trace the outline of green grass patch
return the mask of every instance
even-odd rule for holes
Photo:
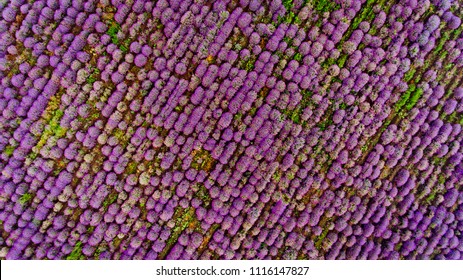
[[[380,129],[380,133],[384,132],[387,128],[391,122],[391,120],[389,119],[387,120],[386,120]]]
[[[108,29],[106,33],[110,36],[112,43],[117,45],[119,44],[119,40],[117,36],[118,32],[121,31],[121,27],[116,21],[112,20],[109,22],[109,26]]]
[[[249,115],[254,116],[257,111],[257,107],[253,106],[255,107],[252,107],[249,111]]]
[[[413,84],[411,84],[407,90],[401,97],[397,103],[395,104],[395,108],[396,112],[400,112],[402,110],[411,110],[416,104],[423,94],[423,89],[417,87]]]
[[[75,246],[73,250],[66,258],[66,260],[76,260],[83,259],[82,251],[82,247],[83,245],[81,241],[78,241]]]
[[[283,41],[287,43],[288,47],[292,45],[293,39],[289,37],[286,37],[286,35],[283,39]]]
[[[94,68],[92,73],[89,76],[86,81],[88,85],[89,84],[93,84],[98,78],[100,74],[100,72],[98,68]]]
[[[340,5],[335,3],[335,1],[329,0],[315,0],[311,1],[305,0],[304,3],[305,4],[311,3],[313,8],[318,12],[320,13],[331,12],[340,9],[341,7]]]
[[[414,76],[416,72],[416,69],[415,68],[411,68],[408,72],[407,70],[407,74],[406,72],[404,76],[404,81],[407,82],[409,82]]]
[[[286,10],[286,14],[283,16],[278,16],[277,24],[278,23],[279,24],[283,22],[285,22],[290,24],[292,23],[299,24],[302,22],[301,21],[294,12],[291,11],[294,5],[292,0],[283,0],[282,3]]]
[[[291,9],[294,5],[292,0],[283,0],[282,3],[286,10],[287,11],[291,10]]]
[[[4,153],[9,156],[11,156],[13,153],[15,149],[16,148],[10,145],[7,145],[5,148]]]
[[[56,109],[52,114],[51,118],[49,121],[48,125],[43,132],[40,139],[36,145],[33,149],[33,152],[29,155],[31,159],[35,159],[37,156],[40,150],[45,144],[49,137],[54,136],[57,138],[60,138],[67,134],[66,133],[67,129],[63,128],[59,125],[61,119],[63,115],[64,114],[62,110],[58,109]]]
[[[348,55],[347,54],[343,54],[338,58],[337,63],[340,68],[343,68],[347,60]]]
[[[300,113],[299,110],[293,110],[291,114],[290,113],[290,118],[294,123],[299,124],[301,123]]]
[[[128,37],[122,42],[121,43],[117,35],[122,29],[120,25],[115,20],[111,20],[106,24],[109,26],[107,31],[106,33],[110,36],[111,40],[112,43],[118,46],[119,46],[120,50],[124,52],[128,52],[131,41]]]
[[[438,156],[434,157],[433,157],[432,161],[433,165],[438,165],[442,166],[446,159],[441,157],[436,157]]]
[[[410,85],[408,90],[403,94],[399,100],[395,105],[395,108],[397,112],[401,110],[408,101],[409,97],[410,99],[411,92],[413,92],[416,88],[416,86],[412,84],[413,85]]]
[[[292,120],[294,123],[299,124],[303,124],[304,121],[301,118],[302,113],[304,109],[312,105],[313,105],[313,101],[311,99],[312,94],[313,96],[313,92],[308,90],[302,90],[301,92],[302,98],[300,102],[298,107],[292,110],[288,110],[286,109],[281,111],[282,114]]]
[[[22,195],[19,199],[20,204],[24,205],[31,201],[32,199],[32,194],[28,193],[26,193]]]
[[[124,40],[120,46],[120,50],[124,52],[124,53],[128,52],[130,44],[131,44],[131,40],[128,38]]]
[[[323,230],[321,234],[316,239],[315,244],[314,244],[318,251],[319,249],[320,251],[321,247],[323,241],[326,237],[329,231],[329,229],[327,225]]]
[[[321,66],[325,69],[327,69],[331,66],[336,63],[336,60],[333,58],[330,57],[326,59],[321,63]]]
[[[51,133],[59,138],[64,136],[66,132],[66,130],[59,125],[61,118],[64,114],[62,110],[58,109],[53,113],[53,116],[49,124]]]
[[[438,44],[435,48],[434,51],[434,55],[440,55],[443,48],[445,44],[450,38],[450,31],[444,31],[441,38],[440,39]]]
[[[168,239],[167,239],[165,248],[163,250],[159,255],[159,259],[164,259],[169,252],[172,247],[176,244],[179,237],[184,230],[189,227],[196,227],[199,223],[196,217],[195,212],[195,208],[191,207],[184,209],[180,207],[177,207],[173,217],[176,223],[172,230],[172,232]]]
[[[257,57],[250,57],[244,64],[244,69],[249,72],[253,71],[255,66],[256,58]]]
[[[126,132],[118,128],[115,128],[113,133],[114,137],[115,137],[121,142],[119,143],[124,143],[126,140]]]
[[[133,174],[137,172],[137,168],[139,163],[134,161],[132,162],[131,162],[127,165],[126,169],[128,174]]]
[[[116,193],[112,193],[108,195],[103,202],[103,204],[102,204],[104,208],[105,209],[106,209],[117,200],[118,196],[118,194]]]
[[[431,205],[434,200],[436,196],[437,192],[431,192],[426,198],[425,200],[427,204]]]
[[[318,123],[317,126],[321,131],[325,131],[329,126],[333,124],[333,121],[331,117],[327,117],[324,121]]]
[[[210,204],[212,200],[212,199],[210,196],[209,192],[205,186],[201,184],[198,184],[194,186],[193,189],[195,191],[194,196],[195,197],[201,200],[204,204],[204,206],[208,207]]]
[[[447,64],[444,68],[447,72],[448,71],[451,70],[454,66],[454,64],[452,63]]]
[[[93,233],[93,232],[95,228],[94,226],[89,226],[87,229],[87,233],[89,234]]]
[[[416,104],[423,94],[423,89],[421,88],[417,88],[416,90],[411,93],[411,96],[407,103],[405,107],[407,110],[411,110]]]

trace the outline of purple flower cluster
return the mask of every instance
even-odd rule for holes
[[[456,1],[403,0],[387,6],[381,1],[350,0],[322,1],[149,1],[14,0],[0,2],[0,259],[463,259],[463,88],[460,70],[463,65],[462,5]]]

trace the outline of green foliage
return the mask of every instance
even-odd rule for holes
[[[423,89],[421,88],[417,88],[416,90],[412,92],[411,96],[409,101],[407,102],[406,107],[407,110],[411,110],[416,104],[423,94]]]
[[[454,64],[452,63],[450,63],[445,66],[445,70],[449,71],[450,70],[454,67]]]
[[[82,259],[82,247],[83,245],[81,241],[78,241],[75,246],[73,250],[66,258],[66,260],[77,260]]]
[[[274,174],[272,176],[273,180],[277,183],[280,181],[281,177],[281,171],[277,170],[276,170]]]
[[[239,112],[238,113],[234,115],[234,121],[239,122],[242,120],[243,114],[244,113]]]
[[[294,179],[296,175],[295,172],[294,172],[290,170],[286,173],[288,174],[286,176],[289,180],[293,180]]]
[[[443,164],[444,162],[445,164],[445,158],[435,156],[435,157],[432,158],[432,162],[434,166],[435,165],[438,166],[438,165],[442,166]],[[444,178],[445,180],[445,177]]]
[[[195,208],[191,207],[184,209],[180,207],[177,207],[174,214],[175,225],[172,230],[170,235],[166,242],[166,246],[163,250],[159,255],[162,260],[177,242],[178,238],[185,229],[189,227],[196,227],[198,223],[198,219],[196,217],[195,212]]]
[[[29,156],[31,159],[35,159],[38,155],[38,151],[43,147],[50,136],[55,136],[56,138],[60,138],[64,136],[65,135],[67,130],[59,125],[60,123],[61,118],[64,114],[62,110],[58,109],[56,109],[52,114],[52,115],[49,121],[48,125],[43,132],[37,144],[34,148],[33,151]]]
[[[433,190],[435,191],[433,191],[427,196],[425,200],[428,205],[431,205],[433,202],[437,194],[437,191]]]
[[[124,143],[126,138],[126,135],[124,131],[118,128],[115,128],[113,133],[114,137],[115,137],[122,143]]]
[[[97,79],[100,73],[99,69],[98,68],[94,68],[92,73],[89,76],[86,81],[89,84],[93,84]]]
[[[348,55],[347,54],[343,54],[338,58],[337,63],[340,68],[343,68],[347,60]]]
[[[364,152],[368,150],[368,144],[366,144],[361,147],[362,152]]]
[[[450,38],[450,32],[448,31],[444,31],[441,38],[440,39],[438,45],[435,47],[434,52],[435,55],[440,54],[441,54],[441,50],[442,50],[445,44]]]
[[[322,63],[321,66],[325,69],[327,69],[332,65],[336,63],[336,60],[335,59],[330,57],[330,58],[325,59]]]
[[[128,47],[125,45],[121,45],[120,48],[121,51],[126,52],[128,51]]]
[[[395,109],[397,113],[398,112],[405,109],[406,110],[411,110],[416,104],[421,97],[423,93],[423,89],[419,88],[418,88],[413,84],[411,85],[410,85],[407,91],[403,94],[399,100],[395,105]]]
[[[289,204],[291,202],[291,198],[288,194],[284,193],[283,193],[282,197],[282,201],[287,204]]]
[[[337,83],[335,82],[342,83],[342,80],[337,76],[332,78],[332,83]]]
[[[397,103],[395,105],[396,111],[399,111],[408,101],[412,92],[415,91],[416,87],[413,83],[412,85],[409,86],[409,87],[401,97]]]
[[[215,160],[208,151],[203,149],[204,150],[196,151],[194,153],[193,162],[191,163],[191,167],[197,170],[203,170],[207,171],[211,169],[213,167]]]
[[[333,125],[333,121],[331,117],[327,118],[323,121],[318,123],[317,126],[321,131],[323,131],[327,129],[332,123]]]
[[[282,40],[288,44],[288,46],[292,45],[293,39],[289,37],[284,36],[286,37],[282,38],[284,39]]]
[[[283,0],[282,3],[286,10],[286,13],[283,17],[279,16],[278,17],[278,24],[285,22],[290,24],[293,23],[299,24],[302,22],[301,21],[293,11],[291,11],[294,5],[292,0]]]
[[[407,70],[407,74],[406,72],[404,76],[404,81],[407,82],[409,82],[413,77],[416,72],[416,69],[412,68],[408,71]]]
[[[93,232],[95,228],[94,226],[89,226],[87,229],[87,233],[89,234],[93,233]]]
[[[241,44],[239,43],[235,43],[237,44],[234,44],[232,49],[236,51],[241,51],[243,48]]]
[[[312,105],[313,101],[312,102],[311,97],[314,93],[308,90],[303,90],[301,91],[302,99],[300,102],[298,107],[293,110],[288,110],[286,109],[281,111],[282,115],[287,117],[291,119],[294,123],[298,124],[302,124],[304,121],[299,117],[301,116],[304,109],[311,105]]]
[[[291,9],[293,6],[294,5],[292,0],[283,0],[282,3],[286,10],[287,11],[291,10]]]
[[[59,138],[64,136],[66,132],[66,130],[59,125],[61,118],[63,115],[64,114],[62,110],[58,109],[54,111],[53,116],[49,123],[50,128],[49,130],[51,135],[54,135]]]
[[[294,60],[299,61],[299,62],[302,61],[302,55],[300,53],[296,53],[294,56]]]
[[[315,10],[319,12],[320,13],[331,12],[341,8],[340,5],[335,3],[335,1],[329,0],[316,0],[312,1],[305,1],[307,4],[307,2],[311,2]]]
[[[28,203],[32,198],[32,194],[28,193],[26,193],[22,195],[19,199],[20,204],[24,205]]]
[[[16,148],[10,145],[7,145],[5,148],[4,153],[9,156],[11,156],[13,153],[15,149]]]
[[[283,22],[290,24],[292,23],[299,24],[301,23],[301,20],[297,17],[298,16],[291,11],[290,11],[282,17],[280,16],[278,16],[278,24],[282,23]]]
[[[108,195],[105,199],[103,203],[103,207],[106,209],[117,200],[118,196],[118,194],[116,193],[112,193]]]
[[[256,57],[252,57],[250,58],[245,62],[244,69],[249,72],[253,71],[255,64],[254,66],[256,59]]]
[[[254,116],[257,111],[257,107],[256,106],[252,107],[249,111],[249,115]]]
[[[101,247],[100,247],[96,248],[96,249],[93,256],[94,256],[94,257],[97,261],[100,257],[100,255],[103,251]]]
[[[438,183],[442,185],[445,184],[446,179],[445,175],[441,173],[440,175],[439,173],[438,179]]]
[[[329,231],[329,227],[327,226],[322,230],[324,231],[320,234],[321,235],[317,237],[314,246],[315,244],[315,246],[319,251],[321,248],[321,246],[323,241],[326,237]]]
[[[119,44],[119,40],[117,36],[118,32],[121,31],[121,27],[120,26],[117,22],[111,20],[110,25],[106,33],[110,36],[112,43],[117,45]]]
[[[391,122],[391,120],[389,119],[385,121],[381,127],[380,130],[381,133],[385,131],[390,124]]]
[[[300,113],[299,110],[293,110],[291,114],[290,113],[290,118],[294,123],[299,124],[301,121],[300,117]]]
[[[206,187],[201,184],[197,184],[194,188],[195,191],[194,196],[202,201],[206,207],[209,206],[212,200],[212,199],[210,196],[209,192]]]
[[[128,164],[126,169],[127,173],[128,174],[132,174],[136,173],[137,169],[139,163],[134,161]]]
[[[118,37],[117,35],[122,29],[120,25],[116,22],[113,20],[109,22],[109,26],[110,25],[106,33],[110,36],[111,40],[111,42],[119,47],[121,51],[126,52],[128,51],[128,48],[131,42],[129,38],[126,39],[122,42],[120,42]]]
[[[313,93],[312,91],[305,89],[301,91],[302,98],[301,102],[305,107],[309,105],[311,97],[312,97]]]

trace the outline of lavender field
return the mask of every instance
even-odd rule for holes
[[[463,2],[447,0],[273,0],[162,1],[133,0],[0,0],[0,259],[334,259],[463,259],[463,6]]]

